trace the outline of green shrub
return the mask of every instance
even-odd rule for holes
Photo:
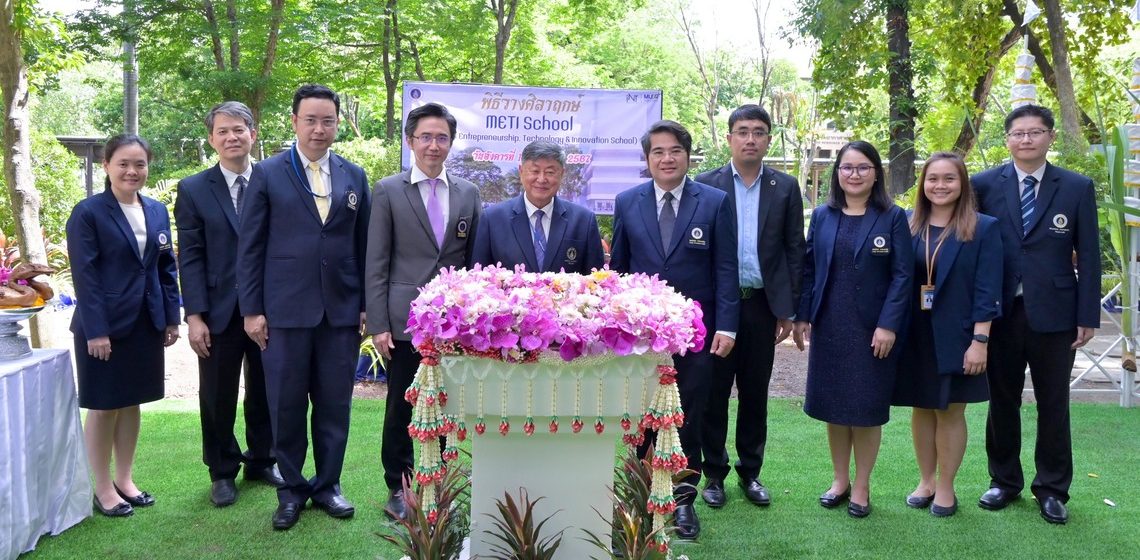
[[[40,222],[46,238],[50,240],[63,240],[66,222],[75,204],[84,198],[85,194],[81,178],[82,168],[81,160],[61,144],[48,132],[33,128],[31,140],[33,173],[36,187],[41,197]],[[3,175],[0,173],[0,187],[4,187],[4,198],[6,203],[0,206],[0,231],[10,234],[15,231],[11,200]]]

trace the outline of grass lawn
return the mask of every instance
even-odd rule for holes
[[[895,408],[893,421],[885,427],[882,448],[872,482],[873,515],[865,520],[849,519],[844,509],[824,510],[816,500],[831,482],[824,426],[801,413],[799,399],[774,399],[770,407],[770,433],[763,480],[773,493],[773,506],[762,510],[744,501],[733,474],[726,483],[730,504],[717,511],[698,505],[703,530],[699,543],[679,543],[674,550],[695,560],[726,560],[764,558],[1086,558],[1091,560],[1136,557],[1140,547],[1140,410],[1106,405],[1074,404],[1072,417],[1076,467],[1068,526],[1046,525],[1028,493],[1001,513],[978,509],[975,502],[988,483],[983,445],[985,405],[973,405],[968,412],[971,440],[958,482],[962,507],[955,517],[937,520],[925,512],[907,508],[903,501],[917,481],[909,435],[909,411]],[[91,518],[57,537],[44,537],[27,560],[111,558],[122,559],[182,559],[321,558],[398,559],[398,552],[378,536],[385,530],[381,508],[386,496],[378,460],[383,401],[357,400],[354,404],[351,435],[341,486],[357,507],[356,518],[342,522],[310,508],[291,532],[274,532],[269,519],[276,505],[275,492],[267,485],[239,482],[240,499],[236,505],[218,510],[208,502],[209,480],[201,460],[199,423],[196,412],[145,412],[135,480],[158,497],[157,506],[140,510],[130,519]],[[1036,413],[1026,409],[1026,441],[1031,442]],[[1032,445],[1023,450],[1023,462],[1032,474]]]

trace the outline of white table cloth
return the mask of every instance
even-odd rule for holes
[[[93,497],[85,454],[76,393],[69,352],[65,350],[34,350],[32,354],[20,359],[0,362],[0,559],[10,559],[34,549],[39,537],[45,534],[57,535],[91,515]]]

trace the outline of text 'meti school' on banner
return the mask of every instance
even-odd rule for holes
[[[458,121],[457,132],[446,164],[448,171],[479,185],[484,204],[492,204],[515,196],[522,191],[518,173],[523,148],[532,141],[544,140],[561,144],[567,155],[566,168],[559,197],[582,205],[600,214],[612,214],[614,197],[621,191],[644,182],[649,177],[639,139],[652,123],[662,119],[662,94],[660,90],[625,90],[581,89],[417,82],[404,82],[403,97],[404,120],[412,109],[434,101],[446,106]],[[403,147],[402,168],[410,169],[413,156],[405,143]]]

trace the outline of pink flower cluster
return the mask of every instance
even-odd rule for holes
[[[604,269],[585,275],[565,273],[532,273],[493,266],[477,267],[471,270],[446,269],[420,290],[420,294],[412,303],[407,327],[417,347],[429,342],[442,354],[480,355],[515,362],[532,361],[545,352],[556,352],[567,362],[582,356],[643,354],[647,352],[677,354],[702,347],[706,335],[700,305],[676,292],[662,280],[642,274],[620,274]]]

